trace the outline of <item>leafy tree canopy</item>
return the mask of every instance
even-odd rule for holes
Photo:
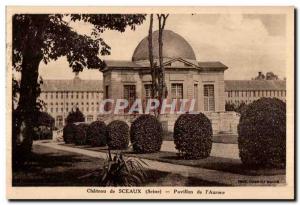
[[[32,136],[34,132],[34,126],[37,120],[37,112],[39,111],[41,102],[38,101],[42,80],[38,81],[39,73],[38,67],[42,61],[46,64],[53,60],[57,60],[59,57],[66,56],[69,66],[76,72],[81,71],[85,68],[94,68],[99,69],[105,66],[104,62],[100,58],[101,55],[110,55],[110,48],[100,36],[106,30],[115,30],[123,33],[127,27],[134,30],[136,26],[141,24],[145,19],[145,14],[134,14],[15,14],[12,18],[12,61],[13,69],[21,72],[21,77],[19,90],[19,96],[18,105],[13,120],[13,146],[15,151],[18,143],[17,137],[19,136],[22,123],[25,122],[26,132],[21,146],[26,146],[26,151],[31,149],[32,141]],[[71,27],[70,23],[80,21],[87,22],[94,26],[89,36],[80,34]]]
[[[44,126],[53,127],[54,125],[55,120],[54,119],[51,115],[46,112],[39,112],[37,116],[37,126],[44,125]]]
[[[125,14],[69,14],[40,14],[36,15],[20,14],[13,15],[13,67],[17,70],[22,70],[22,60],[24,59],[24,55],[30,55],[29,51],[30,47],[38,53],[39,53],[42,60],[47,63],[51,60],[56,60],[62,56],[66,56],[70,66],[75,71],[81,71],[85,68],[99,68],[104,65],[98,54],[105,55],[110,54],[110,48],[100,36],[106,29],[124,32],[127,27],[129,27],[133,30],[145,20],[145,15]],[[82,21],[93,24],[93,28],[90,36],[80,34],[73,30],[69,22],[71,21],[75,22]]]

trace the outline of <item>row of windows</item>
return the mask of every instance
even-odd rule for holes
[[[273,97],[284,97],[286,96],[286,92],[284,91],[228,91],[227,93],[228,97]]]
[[[79,103],[77,102],[78,103],[71,102],[70,105],[73,106],[73,105],[77,105],[78,107]],[[53,106],[54,104],[55,103],[50,102],[52,103],[49,103],[50,106]],[[56,102],[55,105],[58,106],[59,104],[60,103]],[[60,105],[63,106],[64,104],[65,103],[61,102]],[[68,106],[69,104],[70,103],[66,102],[65,105]],[[84,105],[85,103],[83,102],[82,101],[81,105]],[[91,105],[95,105],[94,104],[94,102],[91,102]],[[99,105],[99,102],[96,102],[95,104],[98,105]],[[87,105],[89,105],[89,102],[86,102],[86,104]],[[47,103],[44,104],[47,106],[49,104]]]
[[[207,84],[203,86],[204,92],[204,111],[215,111],[215,102],[214,85],[210,84]],[[123,88],[124,99],[127,99],[130,105],[133,103],[136,98],[136,85],[132,84],[134,85],[124,85]],[[171,94],[170,98],[173,99],[183,99],[183,84],[181,83],[172,83],[171,86],[171,90],[170,94]],[[151,98],[151,84],[145,84],[144,86],[145,98],[147,99]],[[194,98],[197,99],[198,97],[198,84],[194,84]],[[109,86],[105,86],[105,98],[109,98]]]
[[[69,107],[63,108],[56,108],[50,107],[52,108],[45,108],[46,113],[47,112],[49,111],[51,113],[56,112],[56,113],[60,112],[64,113],[62,112],[68,112],[72,111],[72,108],[67,108]],[[80,111],[84,112],[85,111],[90,112],[91,110],[91,112],[95,111],[99,112],[100,108],[98,107],[94,108],[96,107],[91,107],[91,109],[88,107],[84,108],[86,107],[82,107],[81,106]]]
[[[85,99],[89,99],[90,96],[91,98],[92,99],[101,97],[99,92],[44,92],[45,98],[46,99],[50,98],[51,99],[55,98],[56,99],[60,98],[61,99],[65,98],[68,99],[70,97],[72,100],[73,98],[80,99],[78,98]]]

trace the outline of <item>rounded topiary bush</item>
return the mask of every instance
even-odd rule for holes
[[[238,140],[239,154],[242,162],[246,165],[253,167],[277,167],[284,168],[286,159],[286,104],[281,100],[273,98],[261,98],[248,105],[244,112],[241,115],[238,127]]]
[[[63,138],[65,143],[68,144],[74,143],[74,135],[75,125],[71,123],[66,125],[65,126],[63,129]]]
[[[129,141],[129,127],[126,122],[121,121],[119,120],[115,120],[108,124],[107,129],[108,133],[107,138],[107,144],[110,149],[125,149],[128,147]]]
[[[162,143],[162,139],[163,131],[161,123],[153,116],[151,115],[141,115],[132,123],[130,131],[130,139],[133,146],[133,150],[137,153],[150,153],[157,152],[160,150]]]
[[[87,144],[91,145],[92,146],[105,146],[107,143],[107,128],[106,124],[102,121],[95,121],[90,124],[87,130]]]
[[[202,113],[198,114],[183,114],[179,116],[175,123],[174,128],[174,132],[173,137],[176,148],[179,152],[180,156],[185,159],[201,159],[209,157],[212,147],[212,126],[210,120]]]
[[[76,124],[74,131],[74,143],[77,145],[84,145],[86,144],[87,136],[87,130],[89,126],[88,124],[82,123],[77,125]]]

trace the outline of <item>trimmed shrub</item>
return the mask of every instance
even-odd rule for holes
[[[87,130],[87,144],[91,145],[92,146],[105,146],[107,143],[107,128],[106,124],[102,121],[95,121],[90,124]]]
[[[198,114],[183,114],[179,116],[175,123],[174,128],[174,132],[173,136],[176,147],[179,152],[180,156],[185,159],[201,159],[209,157],[212,147],[212,133],[213,135],[212,126],[210,120],[202,113]]]
[[[73,108],[71,112],[70,111],[66,119],[67,124],[69,124],[79,122],[84,122],[85,120],[85,118],[83,114],[79,109],[80,108],[76,108],[76,111],[73,111]]]
[[[86,144],[87,136],[87,130],[89,126],[88,124],[82,123],[80,124],[79,124],[75,126],[74,135],[74,143],[77,145],[84,145]]]
[[[244,112],[241,115],[238,127],[238,140],[239,154],[242,162],[246,165],[253,167],[273,167],[284,168],[286,160],[286,104],[281,100],[274,98],[261,98],[248,105]]]
[[[73,124],[67,124],[63,129],[63,138],[65,143],[68,144],[74,143],[74,137],[75,125]]]
[[[134,152],[139,153],[150,153],[157,152],[160,150],[162,143],[162,139],[163,131],[161,123],[154,116],[150,115],[141,115],[132,123],[130,133],[130,138],[132,145],[133,143],[133,148]]]
[[[126,122],[124,122],[119,120],[115,120],[108,124],[107,129],[108,131],[107,144],[110,149],[125,149],[128,147],[129,141],[129,127]]]

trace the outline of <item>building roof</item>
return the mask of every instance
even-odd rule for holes
[[[225,80],[225,91],[238,91],[257,90],[286,90],[286,81],[284,80]]]
[[[210,62],[198,62],[198,65],[201,70],[206,71],[222,70],[223,70],[223,71],[227,69],[227,68],[229,68],[222,63],[217,61],[213,62],[214,61]]]
[[[196,57],[192,47],[191,46],[183,37],[174,32],[170,30],[164,30],[163,33],[163,57],[166,58],[180,58],[192,60],[196,60]],[[148,49],[148,36],[146,36],[138,45],[135,50],[132,57],[132,61],[136,61],[145,60],[149,59]],[[153,53],[153,57],[157,59],[158,59],[159,55],[158,56],[159,52],[158,39],[159,33],[158,31],[154,31],[152,37]]]
[[[105,63],[107,67],[111,67],[126,68],[137,68],[142,66],[140,65],[135,63],[135,62],[123,60],[105,60]]]
[[[43,84],[41,84],[41,89],[43,92],[56,91],[90,91],[103,92],[103,88],[102,81],[100,80],[83,80],[78,77],[73,78],[75,79],[69,80],[43,80]]]
[[[107,68],[111,68],[128,69],[128,68],[137,69],[143,68],[144,69],[149,69],[149,62],[148,60],[146,61],[135,62],[122,60],[105,60],[106,66]],[[216,61],[208,62],[200,62],[188,60],[187,60],[183,62],[185,62],[195,66],[195,68],[196,68],[202,71],[223,71],[227,69],[228,67],[220,62]],[[166,64],[172,60],[166,59],[164,59],[164,63]],[[175,68],[177,67],[165,65],[165,68]],[[185,65],[182,67],[187,68],[191,68],[191,66],[185,66]],[[176,58],[178,59],[173,59],[173,60],[177,60],[181,58]]]

